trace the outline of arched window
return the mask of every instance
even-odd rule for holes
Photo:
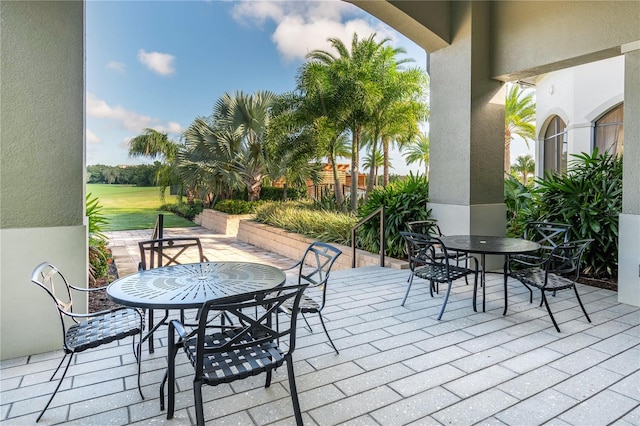
[[[624,130],[623,120],[624,114],[624,108],[622,103],[610,110],[595,122],[594,135],[594,146],[598,148],[599,153],[607,152],[614,155],[621,155],[623,152]]]
[[[549,123],[545,133],[543,146],[544,168],[544,172],[565,172],[567,168],[567,139],[566,124],[559,116],[555,115]]]

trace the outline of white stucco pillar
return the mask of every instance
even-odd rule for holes
[[[622,52],[625,56],[624,114],[624,125],[625,131],[623,165],[623,206],[619,224],[619,261],[618,284],[618,301],[640,307],[640,159],[640,40],[622,47]]]
[[[503,192],[504,184],[503,160],[504,154],[504,95],[501,103],[494,103],[501,88],[501,82],[491,79],[490,44],[490,4],[482,2],[452,2],[452,42],[450,46],[435,52],[431,55],[430,178],[430,202],[428,206],[445,234],[505,235],[506,217]]]

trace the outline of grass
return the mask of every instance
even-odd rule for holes
[[[189,227],[196,226],[193,222],[169,212],[157,210],[161,205],[167,203],[177,203],[177,197],[166,194],[164,203],[160,198],[159,187],[139,187],[124,185],[87,184],[86,189],[87,194],[91,193],[93,197],[98,197],[104,216],[108,218],[109,224],[105,226],[105,231],[150,229],[154,227],[158,214],[164,214],[164,228],[183,227]]]

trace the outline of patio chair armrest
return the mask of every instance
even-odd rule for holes
[[[107,285],[99,287],[91,288],[83,288],[77,287],[73,285],[69,284],[69,288],[70,288],[76,291],[84,292],[103,291],[109,286]]]
[[[301,263],[303,262],[299,261],[294,264],[293,265],[286,268],[282,268],[281,271],[286,271],[291,270],[301,265]]]
[[[121,306],[115,308],[99,311],[81,314],[81,313],[68,312],[64,312],[64,316],[65,315],[71,318],[91,318],[107,314],[124,310],[131,309],[135,310],[142,319],[143,315],[139,309],[129,307]]]
[[[181,339],[184,340],[190,337],[190,335],[189,334],[180,321],[176,320],[172,320],[169,324],[170,330],[171,328],[177,332]]]

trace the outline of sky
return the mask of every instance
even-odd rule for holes
[[[413,59],[415,65],[426,69],[426,54],[423,49],[385,24],[351,4],[337,0],[251,1],[232,0],[194,1],[107,1],[88,0],[86,6],[86,163],[113,165],[149,163],[142,159],[128,157],[128,141],[149,127],[165,133],[175,141],[180,141],[180,135],[197,117],[210,115],[217,100],[226,92],[242,91],[249,93],[265,90],[281,93],[295,89],[295,76],[307,53],[315,49],[331,50],[327,38],[339,38],[348,46],[355,31],[361,39],[375,33],[379,39],[389,38],[391,46],[404,48],[408,53],[400,57]],[[424,169],[416,163],[408,166],[399,152],[393,151],[392,158],[392,174],[404,174]],[[512,150],[518,151],[518,144],[512,144]]]

